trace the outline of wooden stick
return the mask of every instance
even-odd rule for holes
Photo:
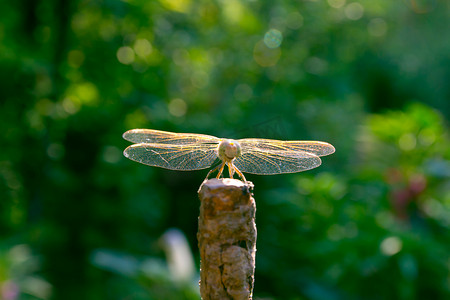
[[[252,298],[254,278],[256,243],[256,232],[255,217],[256,205],[251,193],[253,186],[251,182],[245,183],[239,180],[225,178],[227,179],[212,179],[204,182],[199,191],[199,196],[201,203],[200,209],[198,239],[201,259],[200,282],[200,292],[203,300],[229,299],[247,300]]]

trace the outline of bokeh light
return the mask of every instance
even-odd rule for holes
[[[139,56],[142,58],[146,58],[148,56],[152,53],[152,46],[150,42],[148,40],[144,39],[137,39],[134,45],[134,52]]]
[[[287,17],[286,22],[286,26],[291,29],[295,30],[298,29],[303,26],[304,20],[303,16],[298,12],[291,12]]]
[[[75,68],[79,68],[83,63],[85,59],[85,56],[83,52],[79,50],[71,50],[68,54],[68,63],[71,67]]]
[[[387,29],[387,25],[386,21],[381,18],[375,18],[371,20],[370,21],[368,25],[368,32],[373,36],[380,37],[386,34],[388,27]]]
[[[346,0],[327,0],[328,4],[332,7],[336,8],[340,8],[344,6],[346,4]]]
[[[254,59],[259,65],[263,67],[267,67],[276,65],[281,55],[281,51],[279,47],[273,48],[268,48],[264,41],[258,41],[260,42],[256,43],[253,52],[253,57]]]
[[[380,245],[380,249],[383,254],[387,256],[391,256],[396,254],[401,251],[402,247],[402,241],[397,237],[393,236],[387,238],[382,241]]]
[[[282,42],[283,38],[282,33],[279,31],[275,29],[270,29],[264,36],[264,44],[269,48],[276,48],[280,46]]]
[[[177,117],[181,117],[185,115],[187,111],[187,107],[188,108],[186,103],[183,99],[177,98],[170,101],[168,107],[169,111],[173,116]]]
[[[128,65],[134,62],[135,58],[135,54],[132,48],[127,46],[123,46],[125,47],[120,47],[117,51],[117,58],[119,62],[123,64]]]
[[[347,4],[345,7],[345,14],[348,19],[353,20],[358,20],[362,18],[364,14],[364,8],[360,3],[356,2],[354,2]]]

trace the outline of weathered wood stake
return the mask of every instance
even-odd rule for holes
[[[251,193],[252,184],[248,182],[246,184],[239,180],[225,178],[227,179],[212,179],[204,182],[199,191],[199,197],[201,202],[200,209],[198,239],[201,259],[200,282],[200,292],[203,300],[229,299],[240,300],[252,299],[254,278],[256,243],[256,232],[255,217],[256,205]]]

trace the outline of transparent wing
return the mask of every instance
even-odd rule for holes
[[[237,141],[241,144],[241,156],[237,157],[234,162],[237,168],[243,172],[257,174],[267,175],[274,174],[298,172],[308,170],[319,166],[321,163],[319,156],[324,156],[334,153],[335,149],[332,145],[324,142],[314,141],[282,141],[266,139],[242,139]]]
[[[242,139],[238,141],[241,146],[243,153],[249,150],[249,149],[257,151],[272,151],[276,152],[279,151],[284,153],[290,156],[295,156],[297,152],[307,152],[313,154],[317,156],[323,156],[331,154],[335,152],[335,148],[330,144],[325,142],[315,141],[284,141],[265,139]]]
[[[179,145],[183,145],[205,143],[218,143],[220,139],[216,137],[212,136],[199,134],[179,133],[175,133],[163,131],[147,129],[133,129],[124,133],[123,136],[124,139],[134,143],[155,143]]]
[[[247,148],[241,155],[234,160],[234,164],[241,172],[263,175],[268,175],[284,173],[291,173],[303,171],[317,167],[321,164],[321,160],[317,155],[303,151],[289,151],[253,149]]]
[[[214,144],[190,144],[182,146],[177,145],[165,144],[140,143],[129,146],[124,151],[125,157],[143,164],[160,167],[173,170],[197,170],[210,167],[217,157],[216,150],[217,146]]]

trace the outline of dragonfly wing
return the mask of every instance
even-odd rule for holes
[[[163,131],[147,129],[133,129],[124,133],[123,136],[124,139],[134,143],[159,143],[163,144],[184,145],[190,144],[209,143],[218,143],[220,139],[216,137],[212,136],[199,134],[181,133],[175,133]]]
[[[295,151],[297,152],[289,151],[248,149],[234,160],[234,164],[241,172],[264,175],[268,175],[286,173],[293,173],[308,170],[317,167],[321,164],[321,160],[317,155],[303,151]]]
[[[166,144],[161,144],[141,143],[129,146],[124,151],[125,157],[137,162],[148,165],[174,170],[195,170],[204,169],[210,167],[217,157],[216,150],[216,145],[209,144],[187,145],[183,146]]]
[[[317,156],[323,156],[331,154],[335,152],[335,148],[330,144],[325,142],[315,141],[284,141],[265,139],[242,139],[237,141],[241,144],[242,152],[244,152],[250,149],[277,151],[300,152],[306,152],[314,154]]]

